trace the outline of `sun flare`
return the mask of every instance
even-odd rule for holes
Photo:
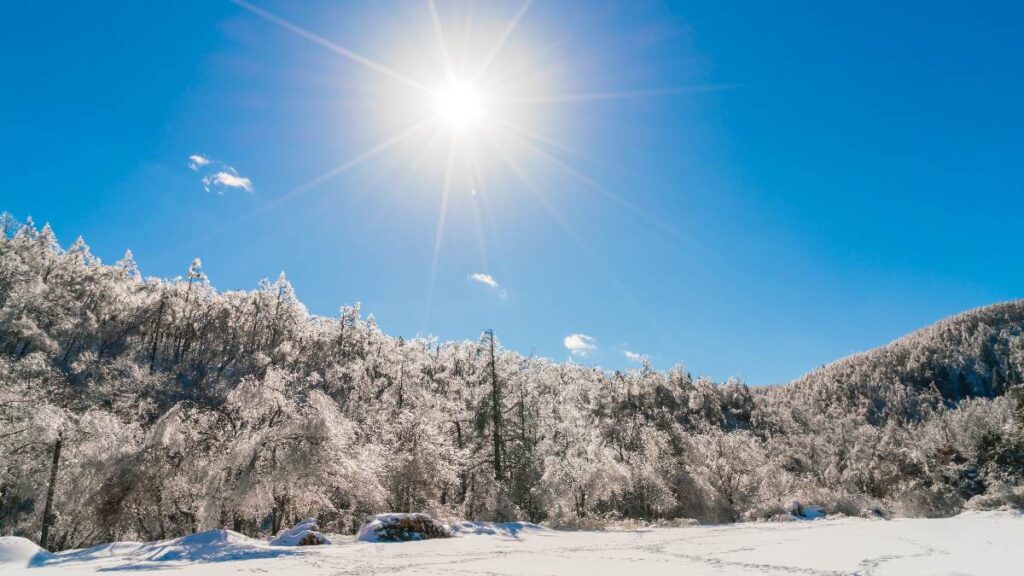
[[[461,130],[479,125],[485,116],[484,101],[480,90],[474,83],[461,79],[452,79],[449,83],[435,94],[435,112],[438,119],[453,128]]]

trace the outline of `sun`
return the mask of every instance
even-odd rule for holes
[[[404,154],[403,170],[414,168],[437,183],[439,203],[431,260],[426,309],[429,315],[450,204],[461,200],[470,205],[476,230],[481,261],[487,262],[485,226],[495,227],[488,199],[496,189],[510,190],[510,185],[496,186],[504,179],[533,196],[581,250],[602,269],[606,268],[548,196],[560,189],[539,184],[537,178],[554,169],[577,185],[663,229],[665,225],[573,166],[582,153],[548,130],[564,131],[569,124],[561,120],[580,103],[689,93],[717,87],[683,86],[578,92],[570,88],[582,75],[564,66],[557,44],[532,42],[521,25],[534,0],[516,0],[520,7],[513,12],[499,8],[489,9],[499,2],[470,3],[464,11],[439,12],[436,0],[426,0],[424,13],[410,12],[415,22],[399,35],[403,41],[389,48],[388,63],[364,55],[253,4],[248,0],[229,0],[241,8],[365,68],[377,76],[351,84],[373,93],[372,105],[381,126],[389,126],[393,133],[321,174],[277,197],[262,210],[281,203],[376,157]],[[560,107],[555,118],[552,106]]]
[[[463,79],[453,78],[446,85],[435,93],[434,102],[436,118],[456,130],[463,130],[480,125],[485,115],[484,101],[480,88],[471,82]]]

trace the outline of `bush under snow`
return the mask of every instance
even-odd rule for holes
[[[357,540],[367,542],[388,542],[411,541],[439,538],[449,538],[453,536],[451,529],[447,526],[426,514],[420,513],[390,513],[376,515],[363,525],[358,533]]]
[[[310,518],[300,522],[290,529],[284,529],[279,532],[276,537],[270,540],[270,544],[274,546],[297,546],[320,545],[331,544],[331,542],[325,535],[318,531],[319,529],[314,519]]]

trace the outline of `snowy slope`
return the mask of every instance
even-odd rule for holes
[[[292,576],[385,574],[390,575],[473,574],[514,575],[554,574],[607,575],[723,574],[888,575],[1011,575],[1020,574],[1024,561],[1024,515],[1003,512],[967,514],[947,519],[866,520],[857,518],[783,523],[753,523],[718,526],[607,532],[559,532],[547,530],[499,531],[490,536],[463,537],[396,544],[359,543],[350,539],[335,545],[276,551],[263,542],[225,531],[213,532],[189,542],[188,538],[144,545],[124,543],[85,551],[71,551],[41,558],[37,567],[23,568],[24,559],[0,566],[3,575],[58,575],[159,570],[163,574],[205,575],[261,572],[284,573]]]

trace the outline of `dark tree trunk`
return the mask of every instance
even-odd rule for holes
[[[274,496],[274,508],[272,516],[271,532],[275,535],[282,529],[287,510],[288,497],[283,496]]]
[[[158,309],[155,328],[153,336],[152,345],[150,353],[149,370],[152,374],[155,370],[155,368],[158,346],[161,336],[161,332],[163,316],[163,312],[165,304],[165,300],[162,294]]]
[[[53,516],[52,509],[59,466],[62,443],[62,433],[58,435],[54,445],[53,450],[51,471],[50,476],[45,503],[41,533],[40,540],[40,546],[45,549],[47,548],[50,528],[53,522]]]
[[[500,383],[497,377],[494,346],[494,338],[493,331],[488,330],[489,342],[490,372],[492,387],[492,408],[491,412],[493,444],[493,465],[495,478],[499,481],[503,479],[503,474],[501,458],[502,446],[502,433],[501,394]]]
[[[458,503],[464,503],[468,490],[468,475],[466,470],[463,466],[459,473],[459,484]],[[456,434],[456,445],[459,450],[463,450],[464,446],[463,436],[460,422],[456,419],[454,423]]]

